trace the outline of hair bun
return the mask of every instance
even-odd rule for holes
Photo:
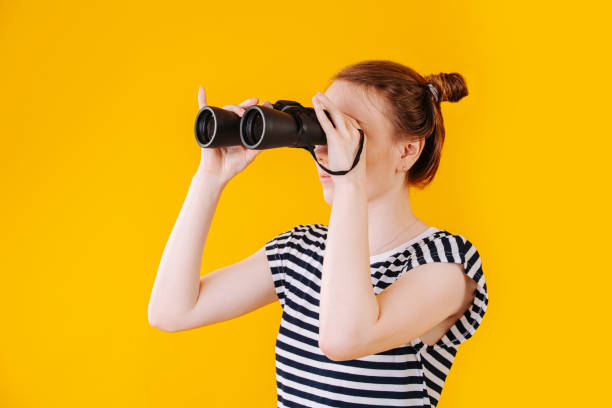
[[[438,91],[440,102],[445,101],[456,102],[468,95],[468,92],[465,80],[461,74],[455,72],[451,73],[443,73],[433,74],[426,77],[427,82],[432,83]]]

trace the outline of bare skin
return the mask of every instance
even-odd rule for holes
[[[171,332],[193,329],[241,316],[278,300],[266,256],[264,246],[242,261],[200,276],[203,249],[220,195],[231,178],[248,166],[261,151],[236,146],[229,148],[202,149],[200,166],[192,179],[187,196],[164,250],[153,287],[148,309],[149,324],[161,330]],[[389,125],[367,98],[360,94],[357,98],[353,89],[334,83],[326,93],[347,116],[364,120],[360,124],[369,135],[367,155],[368,177],[376,181],[368,192],[369,251],[373,255],[387,251],[419,234],[430,227],[415,217],[410,208],[406,192],[402,188],[402,175],[395,169],[409,166],[415,161],[422,146],[417,144],[396,147],[405,154],[394,155],[399,151],[382,148],[389,133]],[[476,283],[464,275],[464,285],[456,285],[458,303],[453,312],[419,336],[425,344],[434,344],[463,313],[472,302]],[[238,105],[227,105],[222,107],[241,115],[247,107],[258,103],[258,98],[250,98]],[[333,180],[321,179],[325,201],[333,203],[334,187]],[[327,167],[334,169],[345,166],[332,166],[327,160],[327,146],[317,146],[316,152],[318,160]],[[197,96],[200,108],[206,105],[206,93],[201,87]],[[318,173],[324,172],[315,164]],[[377,161],[383,165],[375,167]]]

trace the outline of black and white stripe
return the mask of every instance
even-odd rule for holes
[[[474,246],[461,235],[455,235],[443,230],[438,230],[403,247],[383,259],[371,256],[371,275],[374,294],[379,293],[394,282],[402,273],[424,263],[437,262],[454,262],[464,265],[464,272],[478,284],[473,303],[435,345],[426,345],[418,338],[393,349],[349,361],[332,361],[325,356],[318,346],[318,314],[322,264],[328,226],[321,224],[301,224],[267,241],[265,248],[276,290],[283,312],[276,341],[276,374],[278,407],[435,407],[439,401],[443,386],[460,344],[472,336],[480,324],[485,313],[488,301],[487,289],[478,252]]]

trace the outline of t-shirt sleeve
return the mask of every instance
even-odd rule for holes
[[[465,274],[476,282],[477,286],[474,292],[474,298],[471,304],[459,319],[453,324],[436,344],[440,346],[451,346],[455,347],[470,338],[480,325],[486,311],[488,303],[488,293],[482,266],[482,262],[479,252],[473,244],[461,235],[451,234],[436,235],[432,238],[425,239],[421,244],[414,247],[414,251],[410,257],[409,269],[425,263],[438,262],[449,262],[461,264]]]
[[[290,230],[280,233],[268,241],[265,245],[265,251],[277,296],[282,307],[284,308],[286,297],[286,274],[287,256],[293,244],[294,237],[294,233],[299,226],[295,226]]]

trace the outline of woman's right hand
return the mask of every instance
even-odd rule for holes
[[[228,181],[235,175],[247,167],[262,150],[249,149],[241,145],[235,146],[224,146],[213,148],[201,148],[201,161],[197,172],[212,175],[219,178],[224,184]],[[257,104],[259,98],[250,98],[237,105],[226,105],[221,108],[237,113],[241,118],[247,107]],[[206,95],[204,88],[200,86],[198,93],[198,99],[199,109],[207,106]],[[260,104],[268,107],[272,107],[271,102],[265,101]]]

